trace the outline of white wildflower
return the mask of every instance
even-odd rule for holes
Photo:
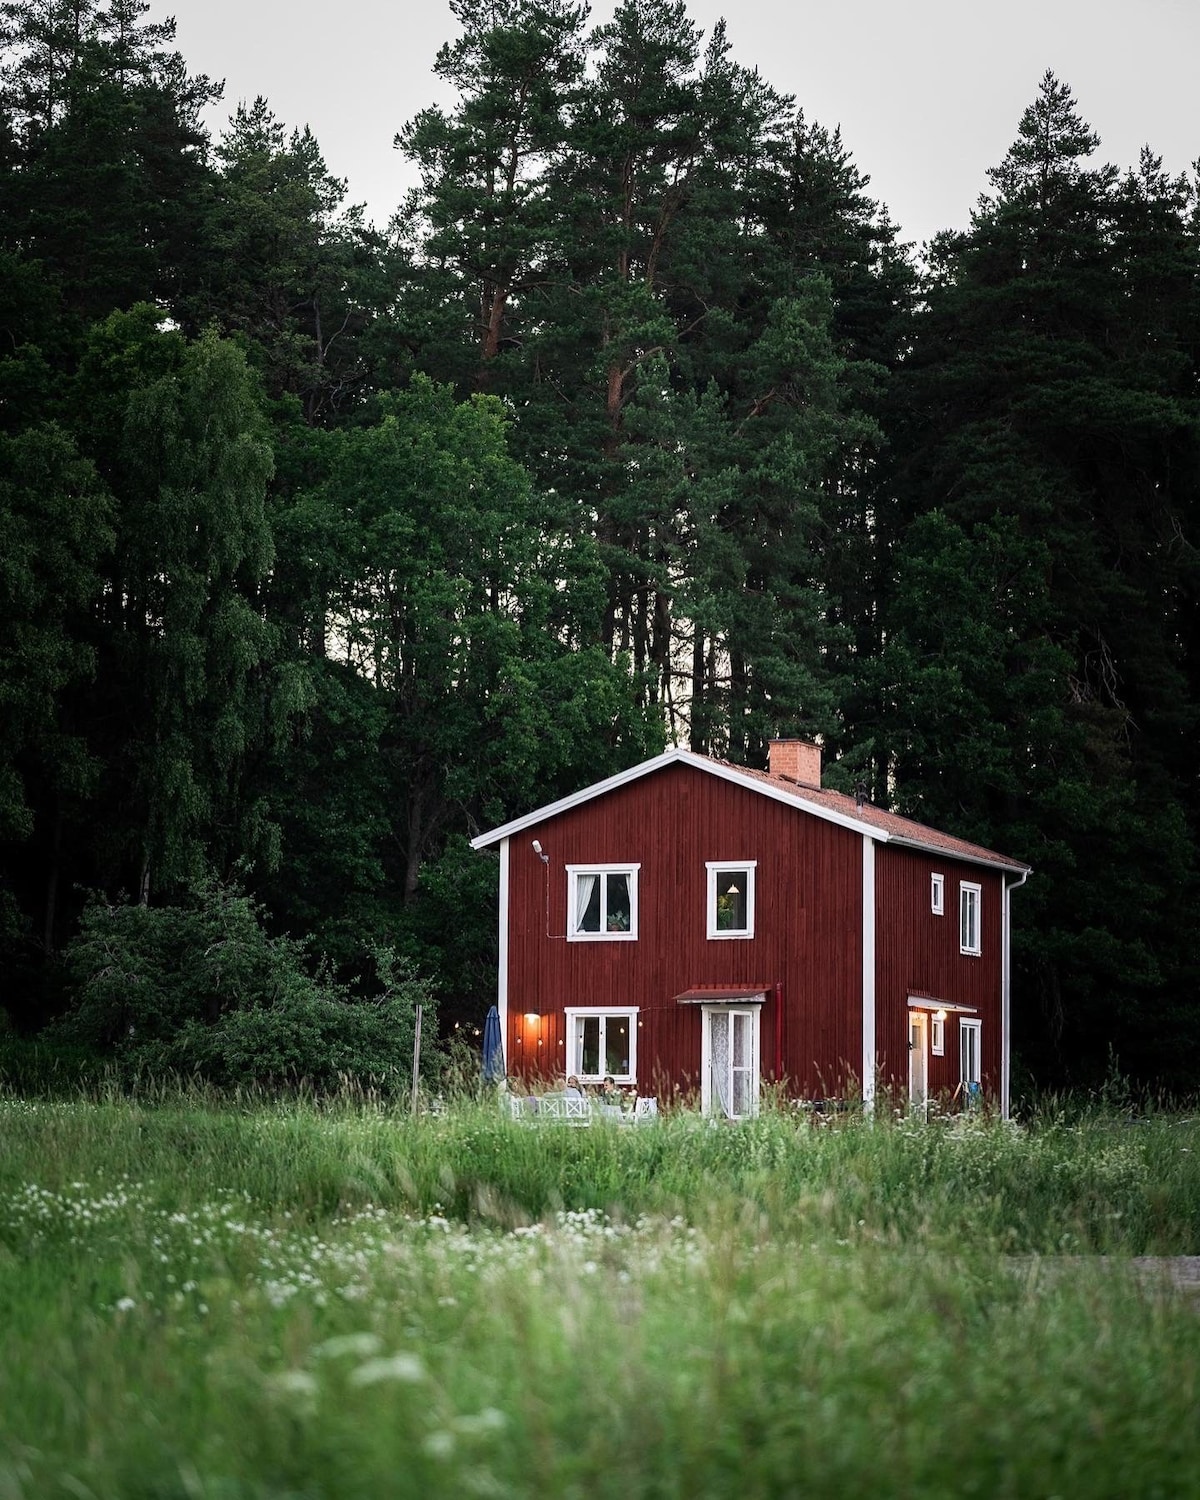
[[[366,1331],[331,1337],[313,1348],[313,1356],[317,1358],[338,1358],[346,1356],[352,1356],[362,1359],[367,1359],[378,1354],[383,1344],[378,1335]]]
[[[507,1418],[503,1412],[493,1407],[488,1407],[475,1414],[464,1414],[455,1419],[454,1426],[459,1433],[468,1436],[481,1436],[503,1430],[507,1425]]]
[[[412,1353],[400,1352],[395,1355],[370,1359],[351,1372],[348,1380],[351,1385],[362,1387],[384,1382],[419,1383],[425,1378],[425,1368],[419,1357]]]
[[[318,1388],[317,1380],[310,1372],[297,1369],[292,1369],[279,1372],[269,1377],[266,1383],[270,1389],[279,1394],[312,1397],[316,1395]]]

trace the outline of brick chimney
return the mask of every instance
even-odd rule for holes
[[[772,739],[769,743],[769,770],[771,775],[783,777],[801,784],[817,788],[821,785],[822,752],[817,744],[798,739]]]

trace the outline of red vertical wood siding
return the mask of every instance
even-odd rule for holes
[[[698,1089],[701,1058],[700,1007],[675,1003],[674,996],[689,988],[718,985],[763,987],[769,996],[762,1010],[760,1065],[764,1081],[775,1077],[776,1033],[775,984],[784,985],[783,1073],[791,1090],[809,1097],[842,1094],[861,1068],[861,910],[862,842],[860,835],[690,766],[667,767],[523,831],[510,842],[509,1015],[508,1057],[516,1072],[554,1075],[566,1064],[565,1009],[570,1006],[638,1006],[638,1085],[664,1093]],[[567,942],[567,864],[639,864],[639,934],[636,941]],[[743,940],[706,938],[707,860],[756,860],[755,937]],[[551,861],[545,866],[530,846],[536,837]]]
[[[975,1007],[982,1023],[981,1058],[984,1091],[994,1097],[999,1094],[1001,1061],[1002,943],[1003,881],[998,872],[949,858],[933,856],[892,845],[876,847],[876,1027],[877,1061],[881,1080],[904,1096],[908,1085],[907,1001],[910,995],[930,995],[947,1002]],[[945,1022],[945,1056],[929,1056],[928,1084],[931,1094],[950,1096],[959,1085],[959,1017],[951,1011]],[[981,953],[977,956],[960,952],[959,890],[963,881],[981,886]],[[931,876],[936,872],[944,876],[944,916],[931,911]]]

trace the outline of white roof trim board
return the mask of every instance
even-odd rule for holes
[[[868,837],[878,843],[893,843],[941,856],[1018,872],[1028,867],[1000,858],[990,860],[948,850],[936,844],[926,844],[910,837],[902,837],[863,820],[857,819],[805,797],[802,788],[784,789],[749,774],[742,774],[738,768],[680,748],[672,748],[658,755],[471,839],[471,847],[479,851],[672,764],[681,764],[694,768]]]
[[[929,997],[909,995],[907,1002],[908,1009],[926,1010],[932,1012],[938,1011],[970,1015],[978,1014],[978,1007],[943,1000]]]

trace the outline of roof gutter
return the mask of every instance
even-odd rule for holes
[[[997,858],[990,859],[950,850],[900,835],[878,832],[874,835],[878,841],[942,858],[1021,876],[1016,885],[1023,884],[1031,872],[1031,867]]]

